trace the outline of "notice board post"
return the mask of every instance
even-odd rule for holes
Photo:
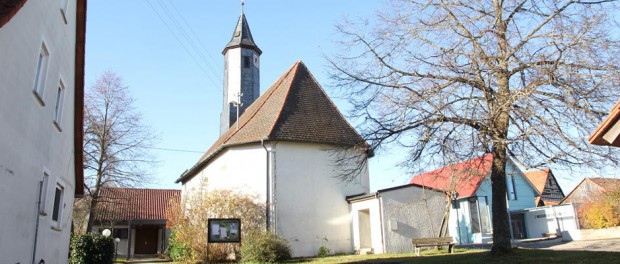
[[[209,243],[241,243],[241,220],[238,218],[212,218],[208,220],[208,230],[207,253],[207,257],[209,257]]]

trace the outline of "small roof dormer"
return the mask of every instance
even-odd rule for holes
[[[239,48],[237,47],[252,49],[256,51],[260,56],[262,52],[255,43],[250,30],[249,25],[243,12],[243,10],[239,19],[232,37],[229,43],[227,44],[221,54],[226,54],[227,50],[233,48]]]

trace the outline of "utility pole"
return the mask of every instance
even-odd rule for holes
[[[241,97],[244,94],[239,92],[234,95],[237,97],[237,101],[234,101],[233,103],[236,108],[236,112],[237,118],[236,117],[237,131],[239,128],[239,124],[240,108],[243,104],[241,101]]]

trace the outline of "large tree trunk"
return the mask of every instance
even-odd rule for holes
[[[492,208],[493,240],[492,253],[508,253],[512,251],[511,242],[511,238],[508,213],[507,208],[506,194],[507,190],[506,185],[506,174],[505,170],[506,164],[506,150],[501,148],[494,147],[492,152],[493,154],[493,161],[491,170],[492,192]]]
[[[490,136],[492,143],[491,151],[493,155],[491,170],[492,194],[492,213],[493,235],[493,245],[491,250],[492,254],[505,253],[511,252],[511,238],[509,218],[507,204],[506,170],[507,156],[507,147],[508,129],[510,120],[509,116],[510,112],[510,102],[509,77],[505,68],[497,72],[498,78],[498,92],[495,96],[496,101],[491,103],[492,109],[491,114],[491,118],[495,120]],[[502,66],[507,67],[505,62]]]
[[[88,221],[86,229],[86,233],[88,233],[92,232],[92,230],[94,223],[94,217],[93,213],[97,203],[97,198],[96,200],[93,196],[93,199],[91,199],[90,207],[88,215]]]

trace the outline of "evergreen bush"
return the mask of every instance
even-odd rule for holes
[[[288,242],[275,234],[268,232],[270,233],[265,233],[253,235],[245,239],[241,247],[241,251],[242,261],[246,263],[278,263],[287,260],[291,258],[291,251]]]
[[[70,264],[112,264],[114,259],[115,247],[113,239],[110,237],[106,237],[102,235],[93,233],[86,233],[88,234],[72,236],[70,245],[71,249]]]

